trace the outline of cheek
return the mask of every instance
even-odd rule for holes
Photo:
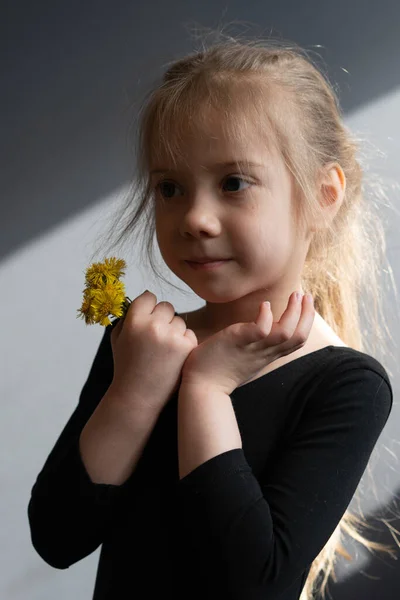
[[[242,236],[238,244],[239,252],[248,268],[254,272],[258,272],[266,267],[269,269],[279,269],[282,264],[284,264],[291,250],[290,245],[290,236],[288,231],[276,228],[272,223],[264,225],[259,222],[248,228]]]
[[[169,247],[170,249],[170,244],[168,241],[168,235],[166,230],[165,227],[157,227],[156,225],[156,231],[155,229],[157,243],[161,254],[164,260],[168,257]]]
[[[250,254],[256,257],[271,253],[279,236],[274,225],[269,218],[249,218],[241,217],[237,226],[237,230],[238,247],[245,254]]]

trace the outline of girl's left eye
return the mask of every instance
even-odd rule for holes
[[[222,187],[228,192],[235,193],[242,191],[247,188],[240,188],[241,183],[248,187],[252,185],[251,181],[247,181],[239,176],[231,175],[226,177],[223,183]],[[177,191],[182,193],[182,191],[176,183],[172,181],[168,180],[161,180],[156,186],[156,190],[158,190],[163,198],[170,199],[175,196]]]
[[[231,184],[228,186],[234,188],[226,190],[230,192],[235,192],[242,191],[241,189],[237,189],[238,182],[246,184],[249,186],[252,184],[250,182],[245,180],[238,176],[230,176],[225,179],[225,185],[227,181],[228,182],[233,182],[233,185]]]

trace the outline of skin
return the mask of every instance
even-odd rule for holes
[[[209,117],[209,131],[190,139],[185,147],[185,162],[173,166],[165,162],[152,165],[152,169],[166,171],[152,174],[152,181],[156,191],[155,209],[157,238],[161,254],[168,267],[200,297],[205,300],[205,306],[187,315],[187,326],[195,331],[199,342],[234,323],[255,321],[262,301],[269,300],[274,321],[278,321],[287,308],[290,295],[295,291],[304,292],[301,285],[301,274],[313,232],[318,224],[310,224],[308,231],[298,232],[291,217],[294,198],[294,189],[292,176],[278,152],[267,146],[255,129],[245,145],[234,144],[224,137],[218,118]],[[328,218],[333,220],[343,201],[346,183],[344,174],[339,164],[331,163],[323,169],[319,183],[320,201]],[[213,271],[194,270],[183,261],[189,257],[202,254],[233,259]],[[311,331],[302,353],[319,346],[322,337],[330,329],[317,312]],[[240,160],[251,161],[261,166],[221,166],[217,165]]]

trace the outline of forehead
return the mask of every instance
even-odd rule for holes
[[[177,169],[179,165],[188,167],[195,164],[202,164],[206,169],[208,164],[214,164],[220,162],[234,162],[238,160],[245,162],[261,162],[269,160],[276,156],[276,144],[272,129],[267,119],[261,124],[259,119],[254,118],[251,114],[242,115],[233,113],[227,114],[220,110],[210,109],[199,110],[197,115],[187,119],[168,120],[169,135],[163,135],[163,127],[154,130],[149,157],[149,164],[150,170],[168,168]]]

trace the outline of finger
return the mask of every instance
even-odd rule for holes
[[[301,311],[301,302],[296,302],[294,292],[289,299],[288,306],[282,315],[279,322],[273,322],[273,315],[270,306],[264,303],[260,305],[259,315],[256,320],[257,329],[253,331],[254,337],[251,341],[256,344],[255,348],[259,347],[262,348],[266,346],[268,348],[272,345],[276,348],[287,341],[291,338],[297,326]],[[274,328],[271,333],[272,326]]]
[[[261,331],[263,337],[270,333],[273,321],[273,315],[269,303],[262,302],[259,308],[259,313],[257,318],[256,323],[258,327]]]
[[[233,336],[236,338],[235,343],[242,347],[250,346],[256,350],[260,344],[265,344],[265,339],[270,333],[273,322],[273,316],[270,307],[263,302],[259,307],[259,312],[254,322],[240,323],[232,325],[227,329],[232,331]]]
[[[184,336],[188,338],[197,346],[199,345],[197,337],[194,331],[190,329],[186,329]]]
[[[315,316],[315,311],[312,298],[311,301],[308,301],[305,294],[300,303],[300,316],[294,331],[290,338],[279,345],[277,349],[285,355],[304,345],[308,338],[312,327]]]
[[[302,314],[303,306],[301,296],[299,301],[296,298],[296,292],[293,292],[289,298],[288,305],[286,309],[283,313],[278,323],[279,327],[279,334],[281,335],[281,339],[279,343],[284,343],[287,341],[291,340],[295,332]]]

